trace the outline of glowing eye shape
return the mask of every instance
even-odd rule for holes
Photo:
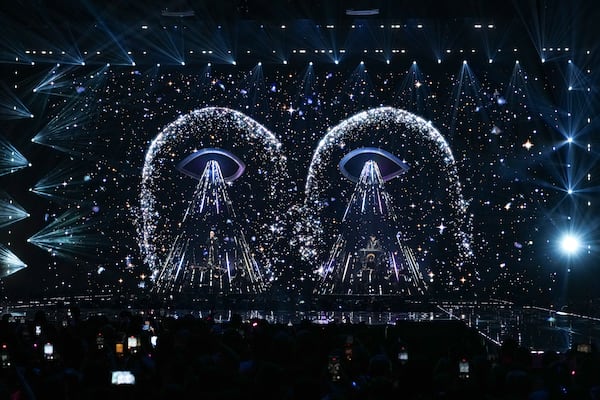
[[[384,181],[388,181],[408,170],[409,166],[394,155],[382,149],[369,147],[365,147],[351,151],[343,157],[339,164],[340,170],[344,176],[353,182],[358,182],[360,177],[361,172],[364,166],[367,161],[372,161],[376,162],[378,166]]]
[[[177,164],[176,168],[184,174],[199,180],[201,177],[206,166],[209,161],[216,161],[219,165],[224,180],[228,182],[232,182],[241,176],[245,170],[245,165],[240,159],[230,152],[222,149],[214,148],[205,148],[191,154]]]

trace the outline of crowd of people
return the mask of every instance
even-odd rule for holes
[[[63,320],[57,320],[41,309],[27,319],[4,314],[0,326],[0,352],[2,364],[0,375],[0,398],[7,399],[177,399],[327,399],[487,399],[491,400],[600,399],[600,360],[593,346],[582,346],[562,354],[551,352],[535,354],[507,338],[500,347],[487,342],[473,330],[458,321],[399,321],[393,325],[378,325],[339,323],[319,324],[305,320],[294,324],[271,323],[264,319],[245,320],[235,312],[227,322],[191,315],[158,315],[125,310],[112,317],[95,313],[84,317],[77,307],[70,307]]]

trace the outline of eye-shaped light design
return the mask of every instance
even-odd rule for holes
[[[377,163],[382,177],[384,181],[388,181],[400,175],[408,170],[409,166],[393,154],[381,149],[372,147],[365,147],[356,149],[350,152],[343,157],[339,164],[340,170],[344,176],[353,182],[358,182],[360,177],[361,172],[364,166],[367,161],[373,161]]]
[[[215,148],[205,148],[191,154],[178,163],[176,168],[184,174],[199,180],[208,162],[213,160],[218,163],[224,180],[228,182],[234,181],[242,175],[245,170],[245,165],[240,159],[230,152],[226,150]]]

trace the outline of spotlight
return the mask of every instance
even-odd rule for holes
[[[337,66],[339,64],[339,60],[335,59],[337,60],[334,60],[334,62]]]
[[[463,60],[463,65],[466,65],[467,63],[467,61],[465,60]]]
[[[260,60],[258,63],[258,66],[262,66],[262,62]]]
[[[560,244],[561,249],[565,254],[570,255],[574,254],[580,249],[581,245],[580,241],[577,237],[570,234],[567,234],[562,237]]]

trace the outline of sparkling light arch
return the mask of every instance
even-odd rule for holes
[[[266,256],[279,231],[278,224],[282,223],[283,207],[289,206],[288,194],[287,161],[281,150],[281,144],[274,134],[253,119],[238,111],[221,107],[206,107],[181,116],[162,130],[152,141],[146,153],[141,182],[138,242],[145,262],[151,270],[155,269],[165,257],[165,248],[171,240],[176,229],[168,224],[177,219],[176,210],[190,199],[196,183],[191,178],[180,173],[176,168],[176,164],[190,154],[204,148],[224,148],[238,156],[246,165],[246,172],[228,188],[232,198],[240,202],[234,205],[251,241],[251,246],[262,256],[262,262],[277,264],[278,260]]]
[[[321,247],[328,247],[339,222],[335,209],[339,208],[350,188],[336,168],[341,155],[361,146],[378,146],[405,160],[411,167],[412,175],[405,180],[404,176],[386,183],[386,188],[390,189],[397,202],[401,200],[399,207],[407,230],[411,219],[421,218],[423,222],[415,232],[409,234],[418,248],[423,250],[420,255],[426,262],[430,278],[437,276],[443,279],[445,284],[455,287],[468,281],[471,286],[479,277],[470,264],[474,258],[472,248],[471,219],[468,213],[468,202],[463,198],[459,175],[451,149],[441,133],[429,122],[409,112],[391,107],[380,107],[358,113],[329,130],[319,143],[314,153],[309,167],[305,190],[306,198],[302,213],[304,221],[297,225],[296,233],[301,243],[301,257],[313,265],[318,265],[324,251]],[[445,259],[445,254],[432,254],[436,250],[428,244],[427,240],[443,242],[441,248],[454,246],[451,259]],[[428,199],[430,206],[410,203],[410,196],[420,200]],[[438,181],[430,181],[422,174],[431,174]],[[451,236],[442,237],[444,231]]]

